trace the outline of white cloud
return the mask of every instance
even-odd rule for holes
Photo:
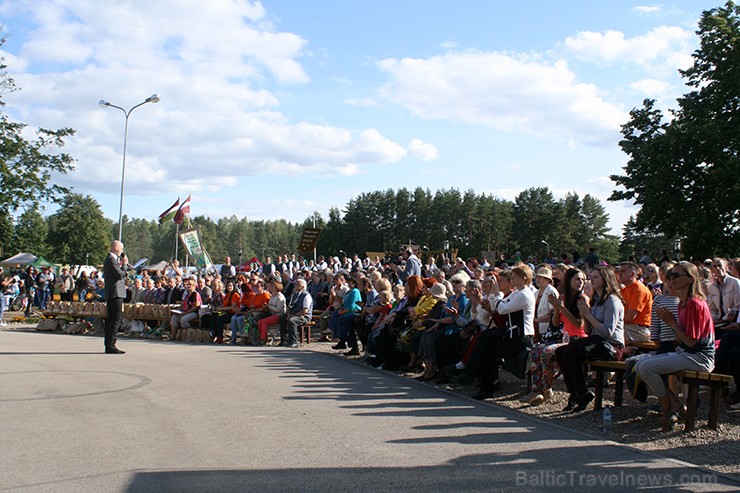
[[[30,31],[17,33],[18,53],[5,55],[21,91],[3,96],[9,111],[23,113],[23,122],[48,128],[73,127],[77,132],[64,150],[77,158],[77,170],[58,181],[91,192],[115,193],[120,177],[124,115],[116,109],[98,107],[100,98],[128,109],[156,91],[163,100],[137,109],[130,116],[127,158],[126,189],[133,193],[160,194],[164,182],[169,190],[216,189],[235,185],[241,177],[272,173],[297,177],[305,173],[350,176],[360,174],[364,166],[395,162],[408,152],[373,128],[350,129],[289,119],[279,113],[280,99],[272,87],[308,83],[310,79],[299,61],[308,42],[298,35],[274,30],[260,2],[211,0],[206,8],[196,0],[133,0],[104,4],[62,0],[31,0],[0,3],[0,13],[22,17]]]
[[[426,59],[384,59],[379,64],[379,68],[388,74],[389,79],[379,90],[380,96],[407,109],[417,116],[427,119],[441,119],[489,126],[495,129],[554,137],[560,139],[573,138],[580,142],[611,144],[627,114],[620,108],[604,100],[596,86],[579,81],[564,61],[548,62],[536,57],[492,52],[464,52],[436,56]]]
[[[657,5],[650,5],[636,6],[632,8],[632,11],[638,14],[645,15],[653,15],[658,14],[662,11],[663,5],[659,4]]]
[[[574,36],[567,38],[563,43],[564,51],[580,59],[595,63],[608,64],[634,64],[650,70],[661,70],[668,69],[674,72],[676,68],[687,68],[690,64],[691,43],[694,38],[693,33],[676,26],[659,26],[644,35],[628,38],[620,31],[608,30],[603,32],[583,31]]]
[[[439,155],[438,149],[432,144],[425,143],[418,139],[413,139],[409,145],[409,150],[413,156],[422,161],[428,162],[437,159]]]
[[[643,79],[630,84],[630,88],[646,96],[646,97],[655,98],[669,92],[671,85],[667,82],[655,79]]]

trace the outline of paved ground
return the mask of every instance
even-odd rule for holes
[[[648,455],[487,404],[483,404],[325,354],[291,349],[193,345],[128,339],[119,343],[126,355],[102,355],[102,338],[0,331],[0,491],[102,492],[107,491],[404,491],[533,491],[560,487],[580,491],[597,491],[653,484],[675,491],[679,482],[694,482],[684,490],[738,490],[740,483],[682,463]]]

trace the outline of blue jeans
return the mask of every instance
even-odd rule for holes
[[[236,315],[236,314],[232,316],[230,324],[231,334],[231,342],[236,343],[237,332],[241,331],[244,324],[245,315]]]
[[[44,311],[47,307],[47,305],[49,297],[49,291],[43,289],[38,291],[39,295],[39,308]]]

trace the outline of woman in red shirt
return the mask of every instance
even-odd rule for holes
[[[711,372],[714,367],[714,326],[708,306],[704,299],[701,277],[696,266],[688,262],[683,261],[676,264],[668,273],[666,283],[671,294],[679,298],[678,321],[669,309],[661,307],[656,309],[656,314],[673,329],[679,344],[675,353],[667,353],[644,358],[636,363],[635,370],[648,387],[659,399],[663,416],[663,431],[669,431],[680,420],[680,416],[685,410],[685,406],[666,385],[662,376],[681,370]]]

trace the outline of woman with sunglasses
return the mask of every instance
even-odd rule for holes
[[[663,376],[681,370],[711,372],[714,367],[714,326],[709,308],[704,298],[699,271],[695,265],[683,261],[676,264],[667,274],[667,282],[670,292],[679,298],[678,319],[668,309],[661,307],[656,310],[656,315],[672,328],[679,344],[675,352],[652,356],[638,361],[635,366],[635,371],[653,393],[658,397],[663,415],[663,431],[669,431],[680,419],[680,414],[686,410],[685,406],[666,385]]]

